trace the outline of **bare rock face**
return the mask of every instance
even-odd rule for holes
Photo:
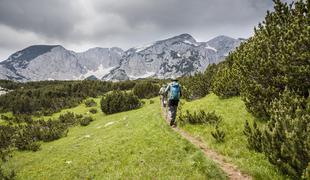
[[[6,60],[0,63],[0,79],[9,79],[25,81],[54,80],[73,80],[84,79],[90,76],[94,76],[100,80],[104,75],[108,74],[113,67],[117,67],[124,51],[119,48],[94,48],[82,53],[77,53],[68,50],[61,46],[35,45],[37,46],[31,46],[12,55]]]
[[[116,47],[112,48],[93,48],[86,51],[78,53],[68,50],[61,46],[39,45],[31,46],[13,54],[6,60],[0,63],[0,79],[10,79],[22,81],[55,80],[61,80],[98,79],[116,81],[151,77],[162,78],[168,78],[172,76],[180,76],[193,74],[196,72],[204,71],[209,64],[221,62],[225,57],[241,43],[241,40],[232,38],[225,36],[219,36],[207,42],[197,42],[190,34],[182,34],[171,38],[154,42],[146,46],[131,48],[126,51]]]
[[[225,59],[229,52],[235,49],[242,41],[225,36],[219,36],[207,42],[197,42],[190,34],[183,34],[164,40],[158,41],[143,47],[132,48],[125,52],[125,53],[117,72],[116,70],[112,71],[109,75],[104,77],[103,80],[114,80],[114,73],[117,73],[117,78],[119,81],[121,77],[132,79],[136,79],[149,77],[164,78],[169,78],[173,76],[177,76],[190,75],[199,72],[204,71],[209,64],[218,63]],[[121,76],[119,75],[120,71],[123,72]]]

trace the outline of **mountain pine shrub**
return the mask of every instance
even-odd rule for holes
[[[182,125],[187,124],[185,123],[196,124],[217,124],[221,121],[221,117],[217,115],[216,115],[214,111],[212,112],[208,112],[206,113],[205,111],[201,110],[197,113],[196,111],[192,113],[191,113],[187,110],[185,114],[183,114],[181,113],[178,118],[178,122]]]
[[[302,176],[302,179],[307,180],[309,180],[310,178],[310,163],[308,163],[308,165],[306,169],[305,168],[304,172]]]
[[[211,92],[212,88],[213,77],[216,72],[218,66],[214,64],[210,64],[206,69],[204,73],[196,73],[195,75],[186,77],[182,77],[180,80],[180,84],[182,85],[182,96],[187,100],[191,100],[200,98],[205,96]]]
[[[93,121],[95,120],[90,116],[87,116],[83,118],[80,120],[80,125],[83,126],[87,126]]]
[[[286,87],[294,91],[299,95],[306,97],[309,96],[308,90],[310,89],[310,50],[310,19],[309,0],[299,0],[291,5],[284,4],[279,0],[274,0],[275,6],[274,5],[275,12],[268,11],[264,21],[255,28],[255,35],[240,45],[233,54],[234,62],[234,66],[238,72],[238,79],[240,79],[241,90],[241,94],[249,111],[255,116],[267,119],[270,117],[268,110],[273,99],[277,98],[279,93],[283,92]]]
[[[224,142],[225,138],[225,132],[222,130],[220,130],[218,125],[217,124],[214,131],[211,131],[211,134],[212,136],[216,141],[217,142],[219,143]]]
[[[15,128],[13,127],[0,125],[0,179],[9,180],[14,179],[16,175],[14,170],[11,170],[8,172],[3,169],[2,164],[7,161],[10,156],[11,158],[11,152],[13,148],[13,138],[12,138],[15,132]]]
[[[3,180],[12,180],[16,179],[16,175],[15,171],[11,171],[8,173],[3,170],[1,166],[0,169],[0,179]]]
[[[40,148],[40,144],[36,141],[38,141],[37,134],[37,130],[35,126],[29,125],[23,126],[25,125],[18,125],[20,126],[16,128],[16,132],[13,139],[14,139],[14,144],[17,149],[20,150],[38,151]]]
[[[95,108],[91,108],[89,111],[90,113],[95,114],[97,113],[97,109]]]
[[[84,100],[86,101],[84,102],[87,108],[88,107],[92,107],[97,106],[97,103],[92,99],[86,99],[88,100]]]
[[[159,87],[158,85],[153,83],[149,81],[145,81],[147,82],[141,82],[136,84],[133,89],[133,94],[140,98],[140,99],[145,98],[149,99],[150,98],[157,96],[160,88]]]
[[[15,133],[15,128],[10,126],[2,125],[0,125],[0,161],[5,161],[7,157],[8,157],[12,147],[13,147],[13,137]]]
[[[66,112],[65,114],[61,114],[58,119],[59,119],[60,123],[62,123],[66,126],[71,126],[76,125],[79,121],[79,119],[77,115],[76,115],[72,112]]]
[[[226,60],[226,61],[218,65],[218,69],[213,78],[213,85],[212,91],[218,96],[222,98],[228,98],[230,97],[239,95],[239,91],[240,85],[238,79],[236,70],[233,67],[232,69],[232,64],[229,63],[232,62],[232,56],[234,55],[230,55]]]
[[[267,126],[260,129],[255,125],[252,129],[246,121],[244,133],[247,137],[249,147],[260,152],[261,151],[265,153],[271,163],[275,164],[282,172],[291,176],[295,179],[299,179],[307,173],[307,169],[310,161],[310,97],[306,99],[296,93],[286,89],[283,93],[271,103],[269,111],[270,115],[270,120],[267,125]]]
[[[250,125],[248,121],[246,121],[245,124],[243,133],[247,138],[248,148],[254,150],[258,152],[262,152],[262,133],[260,129],[257,126],[256,122],[254,120],[253,129]]]
[[[34,123],[29,125],[31,126],[35,126],[36,127],[36,131],[35,132],[31,132],[37,137],[37,139],[42,141],[47,142],[59,139],[62,137],[66,136],[68,132],[68,128],[67,124],[62,123],[60,120],[54,120],[51,119],[47,120],[39,120],[32,122]]]
[[[277,165],[283,172],[288,174],[295,178],[300,178],[303,172],[307,167],[310,161],[310,98],[305,99],[304,97],[300,96],[293,92],[285,90],[280,96],[271,103],[271,107],[269,111],[271,115],[271,119],[263,133],[263,149],[270,162]]]
[[[128,93],[120,91],[113,91],[113,92],[106,94],[101,100],[101,108],[104,113],[109,114],[131,110],[139,108],[141,105],[141,103],[138,97],[132,93]]]

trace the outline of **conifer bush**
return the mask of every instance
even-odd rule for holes
[[[13,138],[12,138],[15,132],[15,127],[5,126],[0,125],[0,179],[9,180],[14,179],[16,175],[15,173],[16,172],[12,170],[8,172],[4,171],[3,166],[2,168],[2,163],[6,162],[11,155],[11,153],[13,146],[12,147]]]
[[[310,98],[305,99],[305,98],[293,92],[286,89],[280,96],[271,103],[271,107],[269,110],[271,117],[266,127],[259,129],[256,124],[252,129],[246,122],[244,133],[246,134],[248,140],[248,144],[251,148],[260,152],[261,150],[268,157],[269,161],[277,166],[280,170],[296,179],[300,179],[303,173],[307,172],[307,168],[310,161]]]
[[[218,65],[218,68],[213,78],[213,82],[212,91],[213,92],[218,96],[222,98],[228,98],[234,96],[238,96],[240,92],[240,84],[238,79],[236,70],[233,68],[231,63],[233,62],[232,55],[230,55],[226,60],[226,61]]]
[[[101,108],[103,113],[110,114],[131,110],[139,108],[141,105],[141,103],[138,97],[132,93],[128,93],[120,91],[113,91],[113,92],[106,94],[101,100]]]
[[[249,111],[252,112],[255,116],[267,119],[270,117],[268,110],[273,99],[277,98],[279,94],[286,88],[293,90],[298,94],[305,97],[309,97],[310,81],[310,50],[310,15],[309,11],[310,4],[309,0],[303,1],[298,1],[290,5],[283,3],[279,0],[274,0],[275,3],[274,12],[267,12],[265,19],[255,30],[255,35],[239,46],[234,54],[234,66],[238,72],[238,76],[241,86],[241,94]]]
[[[16,175],[15,171],[11,171],[9,174],[4,172],[4,171],[0,166],[0,179],[3,180],[14,180]]]
[[[308,163],[308,167],[304,170],[302,177],[302,179],[307,180],[309,180],[310,178],[310,163]]]
[[[84,102],[87,108],[88,107],[92,107],[97,106],[97,103],[92,99],[86,99],[88,100],[84,100],[86,101]]]
[[[59,117],[59,121],[65,125],[67,126],[71,126],[74,125],[79,122],[79,118],[72,112],[68,112],[64,114],[61,114]]]
[[[275,100],[271,103],[271,108],[269,111],[271,115],[271,119],[263,133],[263,148],[266,155],[271,162],[276,165],[284,172],[291,175],[292,177],[299,178],[307,167],[310,161],[310,98],[305,99],[305,98],[300,96],[293,92],[286,90]]]
[[[80,120],[80,125],[83,126],[87,126],[93,121],[95,120],[90,116],[87,116],[83,118]]]
[[[245,124],[243,133],[247,138],[248,148],[254,150],[258,152],[262,152],[262,133],[260,129],[258,127],[255,121],[254,120],[253,129],[250,125],[248,121],[246,121]]]
[[[17,129],[15,134],[14,141],[14,145],[18,150],[22,150],[37,151],[40,149],[40,144],[37,142],[38,140],[35,127],[31,125],[27,125],[27,126],[20,125]]]
[[[221,121],[221,117],[217,115],[216,115],[214,111],[212,112],[208,112],[206,113],[205,111],[201,110],[197,113],[196,111],[192,113],[191,113],[187,110],[185,114],[183,114],[181,113],[178,118],[178,122],[179,120],[180,124],[184,124],[188,123],[193,124],[217,124]]]
[[[10,126],[2,125],[0,125],[0,161],[5,161],[9,154],[12,147],[13,141],[13,137],[15,133],[15,128]]]
[[[7,112],[11,111],[15,115],[19,114],[38,115],[38,116],[45,115],[49,115],[62,109],[76,106],[84,100],[89,97],[96,97],[114,89],[125,89],[129,88],[135,84],[134,82],[121,82],[117,83],[98,81],[94,81],[84,80],[82,81],[42,81],[38,82],[16,83],[18,88],[0,97],[0,112]]]
[[[41,141],[47,142],[59,139],[62,137],[66,136],[68,132],[68,127],[59,120],[54,120],[50,119],[46,121],[45,120],[41,120],[35,121],[35,123],[34,124],[37,129],[37,133],[36,135],[38,140],[43,140]]]
[[[222,130],[220,130],[218,125],[217,124],[214,131],[211,131],[211,134],[212,136],[216,141],[217,142],[219,143],[224,142],[225,136],[225,132]]]
[[[182,97],[183,97],[187,100],[191,100],[200,98],[205,96],[211,92],[213,83],[213,78],[215,73],[216,73],[218,65],[212,64],[210,64],[203,73],[196,73],[196,74],[192,76],[184,77],[180,78],[180,83],[182,86]]]
[[[269,120],[267,125],[259,128],[256,125],[252,128],[246,123],[244,133],[247,134],[249,147],[258,151],[262,151],[268,158],[270,162],[276,165],[284,174],[288,174],[294,179],[305,178],[310,159],[310,110],[309,106],[310,72],[310,29],[310,0],[298,1],[288,5],[279,0],[275,0],[275,12],[267,12],[265,21],[255,29],[255,35],[240,46],[234,54],[234,63],[233,68],[237,69],[237,75],[241,85],[240,91],[247,108],[254,116]]]
[[[95,108],[91,108],[89,111],[90,113],[95,114],[97,113],[97,109]]]
[[[141,82],[136,84],[133,89],[133,94],[140,98],[140,99],[145,98],[149,99],[150,98],[157,96],[158,96],[159,89],[160,89],[158,85],[153,83],[149,81],[145,82]]]

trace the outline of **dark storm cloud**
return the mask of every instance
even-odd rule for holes
[[[191,34],[200,41],[205,41],[215,36],[222,34],[234,37],[249,37],[253,31],[253,27],[263,20],[267,9],[272,9],[272,0],[0,0],[0,60],[8,56],[7,52],[12,52],[33,44],[61,44],[70,49],[79,50],[84,50],[93,46],[119,46],[123,48],[127,48],[186,32]]]
[[[236,25],[249,23],[261,18],[268,8],[272,7],[272,0],[266,0],[260,1],[254,0],[165,0],[147,1],[143,0],[127,1],[123,0],[116,3],[113,1],[106,2],[98,1],[96,8],[98,12],[107,12],[114,13],[122,17],[132,26],[137,26],[150,23],[160,28],[164,29],[169,28],[174,29],[186,27],[195,27],[207,26],[211,27],[215,25],[232,24]]]
[[[81,16],[79,15],[78,8],[71,1],[57,0],[0,0],[0,23],[11,27],[18,30],[25,30],[33,32],[44,35],[49,37],[58,38],[65,38],[69,33],[73,31],[74,25],[80,20]]]

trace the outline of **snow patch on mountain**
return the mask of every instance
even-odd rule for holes
[[[150,47],[154,45],[156,43],[152,43],[147,45],[141,46],[140,46],[133,48],[137,51],[135,52],[140,52],[145,50]]]
[[[115,68],[115,67],[104,68],[102,64],[100,64],[97,70],[88,70],[87,73],[86,73],[82,75],[81,75],[79,79],[84,79],[88,77],[93,75],[94,76],[99,79],[101,79],[101,78],[109,73],[111,73],[109,72]]]
[[[157,73],[153,72],[150,72],[146,71],[146,73],[142,75],[138,76],[129,76],[129,77],[131,80],[140,79],[151,77],[152,77]]]
[[[217,48],[216,50],[215,48],[208,45],[204,47],[207,49],[209,49],[214,51],[217,52]]]
[[[19,52],[12,57],[15,58],[15,59],[23,55],[23,53],[21,52]]]
[[[199,44],[195,42],[192,42],[188,40],[184,40],[183,42],[187,44],[189,44],[195,46],[199,46]]]

